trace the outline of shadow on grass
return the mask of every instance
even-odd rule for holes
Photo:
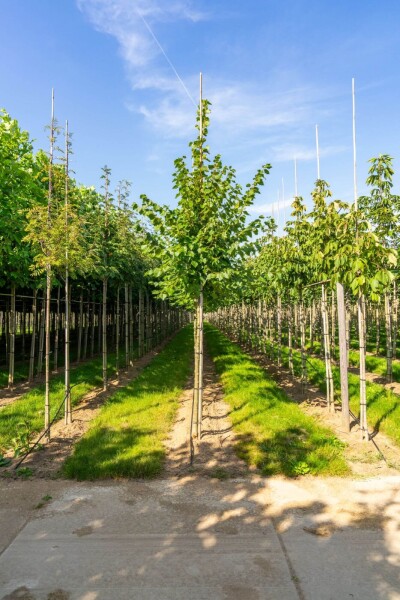
[[[257,467],[265,475],[282,474],[293,477],[301,474],[346,475],[350,472],[343,456],[344,444],[335,437],[332,431],[317,424],[313,418],[305,414],[296,403],[292,402],[267,373],[217,330],[207,324],[205,328],[207,344],[223,386],[226,400],[231,408],[230,417],[238,438],[238,453],[249,465]]]
[[[156,433],[156,429],[141,429],[130,427],[124,427],[117,430],[111,427],[103,426],[92,430],[79,442],[72,457],[67,460],[64,469],[64,474],[68,477],[85,480],[126,477],[154,477],[162,470],[163,449],[152,449],[151,445],[145,443],[150,437]],[[90,469],[87,464],[88,456],[90,456]]]
[[[193,332],[191,327],[186,327],[142,370],[138,377],[109,397],[88,431],[75,446],[73,454],[67,460],[64,466],[64,473],[67,477],[92,480],[97,479],[125,477],[153,477],[160,473],[163,467],[165,455],[163,442],[167,436],[177,411],[179,398],[186,384],[192,361]]]

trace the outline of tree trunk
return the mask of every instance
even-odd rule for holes
[[[398,305],[397,290],[396,281],[394,281],[393,286],[393,291],[392,314],[392,358],[396,360],[397,350],[397,339],[398,317]]]
[[[368,441],[369,437],[368,431],[367,418],[366,389],[366,363],[365,359],[366,355],[365,338],[365,305],[364,296],[360,293],[358,300],[358,321],[359,343],[359,353],[360,371],[359,375],[360,383],[360,428],[362,441]]]
[[[345,304],[344,289],[342,284],[338,283],[336,284],[337,297],[338,327],[339,333],[339,350],[340,368],[341,390],[341,397],[342,423],[346,431],[350,432],[349,396],[348,389],[348,361],[346,337],[346,309]]]
[[[65,354],[65,395],[64,414],[65,424],[70,424],[72,420],[71,392],[70,383],[70,326],[71,304],[71,291],[69,281],[69,276],[67,270],[65,281],[65,330],[64,334]]]
[[[128,286],[129,302],[129,363],[131,367],[133,364],[133,356],[134,352],[133,351],[134,329],[134,322],[133,305],[132,290],[132,286]]]
[[[198,440],[200,441],[201,436],[202,420],[202,410],[203,388],[203,292],[201,291],[199,296],[198,303],[198,318],[197,322],[198,330],[198,336],[197,346],[198,354],[197,358],[198,366],[198,380],[197,384],[198,390],[198,400],[197,405],[198,409],[197,428]]]
[[[47,431],[46,437],[48,442],[50,441],[50,350],[51,352],[50,343],[50,328],[51,294],[51,271],[50,266],[48,266],[46,276],[46,309],[45,313],[46,317],[45,330],[45,403],[45,428]]]
[[[300,335],[301,359],[301,383],[302,393],[304,396],[307,382],[307,371],[306,352],[305,348],[306,336],[306,317],[303,300],[301,300],[299,306]]]
[[[10,318],[10,326],[9,331],[10,341],[9,362],[9,366],[8,387],[12,388],[14,384],[15,357],[15,345],[16,323],[16,317],[15,313],[16,309],[16,291],[15,284],[12,284],[11,289],[11,295]]]
[[[28,381],[30,382],[33,380],[34,372],[35,347],[36,345],[36,324],[37,302],[37,291],[36,288],[33,292],[32,315],[32,324],[30,356],[29,369]]]
[[[79,308],[79,314],[78,335],[77,356],[77,363],[79,363],[81,359],[82,340],[83,322],[83,295],[82,291],[80,295]]]
[[[330,411],[334,410],[334,395],[332,374],[331,367],[330,349],[329,328],[326,291],[324,283],[321,287],[322,291],[321,311],[322,311],[323,340],[326,371],[326,385],[327,389],[326,393],[328,410]]]
[[[144,354],[144,297],[143,290],[141,287],[139,290],[139,299],[138,318],[139,316],[138,322],[138,326],[139,348],[139,357],[142,357]],[[169,326],[168,329],[169,332]]]
[[[380,315],[379,304],[376,308],[376,314],[375,312],[376,318],[376,343],[375,352],[376,356],[379,356],[380,348]]]
[[[116,376],[118,380],[119,378],[119,357],[120,335],[120,289],[119,285],[117,289],[116,310],[116,340],[115,344],[116,352]]]
[[[391,383],[392,381],[392,319],[390,298],[389,293],[386,292],[384,296],[385,310],[386,339],[386,359],[387,365],[386,378],[387,382]]]
[[[129,325],[129,303],[128,284],[125,284],[124,289],[125,293],[124,312],[124,330],[125,352],[125,367],[128,368],[129,366],[129,330],[130,332]]]
[[[89,295],[87,298],[86,306],[86,310],[84,316],[85,325],[84,326],[84,338],[83,359],[86,360],[87,356],[88,337],[89,329],[89,316],[90,312],[89,311]]]
[[[94,356],[95,333],[96,306],[95,301],[95,292],[93,292],[92,302],[91,321],[91,330],[90,351],[90,357],[93,358]]]
[[[107,280],[105,277],[103,280],[103,287],[102,310],[102,361],[103,383],[103,391],[107,390],[108,383],[107,376]]]
[[[146,352],[150,351],[152,346],[151,333],[151,302],[149,293],[146,290],[146,346]],[[174,326],[175,328],[175,323]]]
[[[54,348],[53,371],[57,372],[58,366],[58,362],[59,340],[60,318],[60,286],[58,286],[57,291],[57,302],[56,306],[55,325]]]

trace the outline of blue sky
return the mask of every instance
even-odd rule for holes
[[[364,192],[369,158],[382,152],[393,155],[398,169],[400,130],[398,115],[400,95],[400,3],[396,0],[285,0],[56,0],[0,0],[0,106],[5,107],[35,139],[37,147],[48,147],[44,127],[49,120],[51,87],[55,88],[57,118],[62,125],[67,117],[74,135],[73,168],[80,183],[99,186],[100,169],[105,163],[111,167],[114,185],[121,179],[132,180],[134,200],[143,192],[160,203],[175,203],[171,182],[174,158],[188,153],[188,142],[194,137],[195,107],[189,95],[197,102],[199,71],[204,73],[204,94],[212,103],[209,143],[212,154],[220,153],[225,163],[235,166],[240,182],[246,183],[262,163],[269,162],[274,166],[254,210],[277,215],[278,197],[281,222],[294,191],[293,158],[297,156],[299,193],[308,200],[316,176],[315,123],[319,126],[322,177],[330,183],[334,197],[351,201],[353,193],[351,99],[351,78],[356,79],[358,179],[360,193]],[[151,33],[152,31],[187,89],[180,82]]]

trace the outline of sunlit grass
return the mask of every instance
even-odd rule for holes
[[[65,475],[78,480],[126,477],[153,477],[162,471],[165,454],[163,442],[166,438],[173,422],[178,406],[178,401],[189,375],[192,361],[193,331],[190,326],[182,330],[148,366],[144,368],[140,375],[128,385],[114,394],[109,399],[82,439],[76,444],[72,456],[67,459],[64,468]]]
[[[385,432],[396,444],[400,445],[400,398],[390,390],[377,383],[367,382],[366,386],[367,394],[367,418],[370,430]],[[326,391],[325,364],[324,360],[307,355],[307,366],[308,380],[324,392]],[[355,415],[359,416],[359,376],[353,373],[348,373],[350,408]],[[382,358],[367,355],[367,368],[376,368],[376,372],[383,375],[386,371],[386,361]],[[336,399],[340,400],[340,369],[332,365],[332,372]],[[301,353],[297,350],[293,350],[293,361],[295,376],[301,376]],[[282,349],[282,363],[284,367],[288,367],[289,350],[285,345]],[[398,373],[398,366],[394,364],[394,372]]]
[[[205,329],[207,346],[213,359],[224,389],[224,398],[231,407],[230,416],[234,428],[238,435],[238,454],[250,465],[255,466],[265,475],[284,474],[288,476],[294,476],[308,473],[316,475],[347,475],[349,470],[343,455],[343,445],[328,428],[322,427],[311,417],[305,414],[298,405],[291,401],[273,380],[267,376],[264,370],[253,361],[219,331],[207,324]]]

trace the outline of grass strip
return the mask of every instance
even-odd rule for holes
[[[311,417],[305,414],[298,405],[291,401],[284,392],[264,370],[219,331],[207,323],[205,329],[207,347],[213,359],[224,389],[224,398],[231,408],[230,415],[233,426],[239,437],[238,453],[249,465],[258,467],[263,475],[283,474],[287,476],[295,476],[309,473],[315,475],[333,475],[340,476],[349,474],[349,469],[343,455],[344,444],[328,428],[322,427]]]
[[[64,466],[64,473],[67,477],[85,480],[126,477],[153,477],[160,473],[163,467],[165,452],[163,443],[169,432],[177,411],[179,398],[183,390],[190,372],[192,362],[193,328],[189,326],[179,332],[157,357],[128,385],[111,396],[92,423],[90,428],[75,446],[73,454],[68,458]]]
[[[370,382],[366,382],[367,400],[367,417],[369,425],[375,431],[381,431],[400,447],[400,404],[399,397],[381,384]],[[317,386],[321,391],[326,392],[325,363],[323,359],[307,355],[307,364],[308,380]],[[349,396],[350,408],[355,415],[359,415],[359,404],[360,400],[359,391],[359,376],[348,372]],[[332,373],[335,392],[335,396],[340,400],[340,368],[332,365]],[[296,376],[301,376],[301,353],[297,350],[293,350],[293,360],[294,372]],[[289,363],[289,349],[284,345],[281,352],[282,365],[287,368]],[[376,357],[368,356],[368,361],[382,360]]]
[[[23,444],[23,439],[30,438],[44,428],[44,403],[45,385],[41,384],[26,393],[13,403],[0,409],[0,450],[3,452],[11,447],[17,448]],[[73,406],[79,403],[85,395],[95,388],[102,385],[102,357],[97,358],[83,363],[71,369],[70,381],[72,386],[71,394]],[[64,382],[64,373],[51,377],[50,384],[50,415],[52,420],[65,395]],[[108,377],[115,376],[115,355],[108,355]],[[64,416],[61,408],[60,419]]]

